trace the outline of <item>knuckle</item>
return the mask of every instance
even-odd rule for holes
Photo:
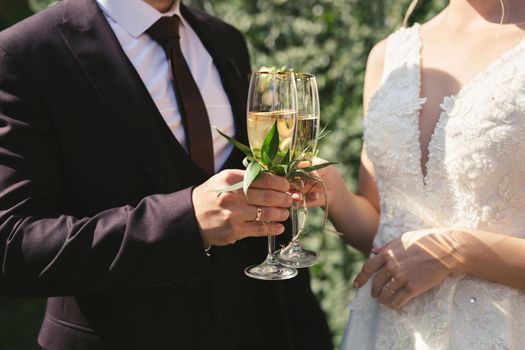
[[[267,225],[263,223],[259,223],[257,226],[257,234],[261,236],[264,236],[268,234],[268,230]]]
[[[414,282],[410,281],[409,281],[405,283],[404,288],[409,294],[412,294],[416,292],[417,287]]]
[[[290,187],[290,184],[287,179],[283,178],[284,177],[279,177],[279,190],[283,192],[285,192],[289,191]]]
[[[402,273],[398,273],[393,276],[397,282],[397,284],[404,285],[407,281],[408,279],[406,275]]]
[[[230,203],[233,196],[232,193],[227,192],[222,194],[217,198],[217,202],[220,207],[225,207]]]
[[[266,188],[270,187],[272,182],[272,178],[271,175],[267,174],[263,174],[263,176],[261,176],[261,181],[263,186]]]
[[[241,177],[239,171],[235,170],[225,170],[224,172],[223,170],[224,180],[226,183],[231,184],[237,181],[240,181]]]
[[[267,219],[267,221],[285,221],[286,219],[286,217],[284,217],[284,213],[285,211],[280,209],[274,208],[267,208],[264,210],[267,210],[267,215],[264,216],[265,219]]]
[[[273,192],[268,191],[264,191],[263,194],[263,200],[265,204],[272,204],[274,197],[272,193]]]
[[[222,209],[221,211],[221,215],[225,225],[228,225],[225,227],[231,230],[233,227],[233,225],[235,214],[233,210],[226,209]]]
[[[395,274],[396,270],[396,265],[393,261],[389,260],[387,260],[384,267],[387,272],[391,275]]]
[[[233,211],[229,210],[223,210],[223,217],[226,224],[233,224],[234,218],[235,218],[235,214]]]

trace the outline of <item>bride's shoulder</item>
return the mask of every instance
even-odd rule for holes
[[[387,45],[387,37],[373,46],[368,56],[367,65],[367,70],[378,70],[376,69],[382,70],[384,65],[386,49]]]
[[[418,24],[414,25],[414,26],[406,28],[402,27],[393,32],[385,38],[381,40],[373,46],[369,53],[367,63],[367,75],[372,76],[376,76],[378,80],[380,76],[381,77],[385,63],[387,51],[387,47],[389,46],[389,42],[394,41],[398,41],[403,42],[406,35],[415,30]]]
[[[393,32],[373,46],[369,54],[368,59],[367,66],[372,69],[380,67],[383,67],[388,45],[389,47],[389,42],[398,42],[402,43],[407,41],[412,37],[417,38],[421,25],[416,23],[409,27],[401,27]]]
[[[392,64],[393,56],[399,56],[402,52],[396,52],[396,46],[405,46],[407,41],[413,41],[417,39],[410,39],[410,37],[416,37],[419,29],[419,24],[416,24],[410,27],[402,27],[392,33],[373,46],[369,53],[366,66],[364,90],[364,95],[365,109],[366,109],[369,98],[373,95],[380,85],[385,69],[385,64],[387,61],[387,55],[390,62],[390,67]]]

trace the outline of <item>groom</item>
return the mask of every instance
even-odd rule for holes
[[[169,0],[65,0],[0,34],[0,262],[0,294],[8,296],[48,296],[47,309],[38,340],[42,347],[49,350],[142,349],[216,349],[241,350],[271,349],[322,350],[332,348],[326,321],[309,287],[308,271],[301,271],[297,278],[283,282],[262,282],[243,276],[244,267],[264,260],[266,238],[246,237],[280,233],[291,201],[286,180],[268,175],[256,181],[247,198],[241,193],[218,194],[212,191],[242,179],[242,170],[221,170],[241,167],[242,154],[233,150],[210,127],[214,124],[245,142],[245,110],[249,56],[241,33],[214,17]]]

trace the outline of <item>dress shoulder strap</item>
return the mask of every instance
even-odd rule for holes
[[[391,73],[393,71],[403,66],[410,67],[419,66],[420,62],[420,51],[421,47],[420,34],[420,25],[417,23],[412,26],[407,28],[403,27],[389,35],[387,39],[383,75],[382,80],[384,81]]]

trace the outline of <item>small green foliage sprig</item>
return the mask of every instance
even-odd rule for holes
[[[320,178],[310,173],[336,163],[332,162],[325,162],[320,164],[301,167],[300,165],[305,159],[305,155],[309,150],[308,148],[300,150],[288,150],[284,156],[279,155],[279,135],[277,127],[277,121],[275,121],[265,137],[260,152],[260,157],[256,158],[250,148],[231,137],[218,130],[219,134],[226,138],[229,142],[245,154],[245,158],[243,161],[246,171],[243,180],[237,183],[215,191],[220,192],[227,192],[237,190],[242,188],[245,194],[252,183],[261,173],[268,172],[285,177],[291,182],[297,178],[307,181],[320,182]],[[319,138],[323,137],[327,134],[323,130],[320,134]]]

